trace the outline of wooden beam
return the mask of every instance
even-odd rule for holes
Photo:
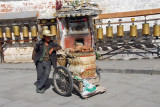
[[[160,18],[155,18],[157,19],[153,19],[141,20],[135,20],[134,22],[132,21],[123,21],[121,22],[117,21],[119,22],[107,23],[99,23],[93,25],[102,25],[115,24],[119,24],[126,23],[130,23],[143,22],[148,21],[146,22],[151,21],[153,21],[160,20]]]
[[[158,14],[160,14],[160,8],[156,9],[152,9],[144,10],[135,11],[121,12],[113,13],[103,14],[99,14],[97,18],[95,19],[107,19],[116,18],[129,17],[144,16]]]

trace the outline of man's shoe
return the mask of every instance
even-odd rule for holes
[[[36,92],[39,93],[44,93],[45,91],[45,89],[43,87],[42,89],[36,88]]]
[[[45,92],[45,88],[42,88],[41,91],[41,93],[44,93]]]

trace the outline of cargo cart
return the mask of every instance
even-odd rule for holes
[[[57,93],[63,96],[68,96],[72,94],[73,88],[81,95],[81,98],[87,98],[96,94],[105,92],[106,90],[105,88],[100,86],[100,73],[95,63],[96,57],[94,52],[70,52],[66,55],[62,54],[58,54],[57,57],[57,61],[59,65],[55,70],[53,73],[53,82],[55,90]]]

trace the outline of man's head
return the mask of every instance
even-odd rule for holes
[[[43,33],[43,37],[45,41],[45,42],[49,42],[50,41],[52,36],[54,35],[50,34],[50,30],[44,30]]]

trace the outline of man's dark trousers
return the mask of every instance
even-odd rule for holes
[[[36,65],[37,73],[37,87],[38,89],[42,89],[44,86],[49,76],[51,69],[51,62],[48,62],[44,61],[40,62],[38,61]]]

